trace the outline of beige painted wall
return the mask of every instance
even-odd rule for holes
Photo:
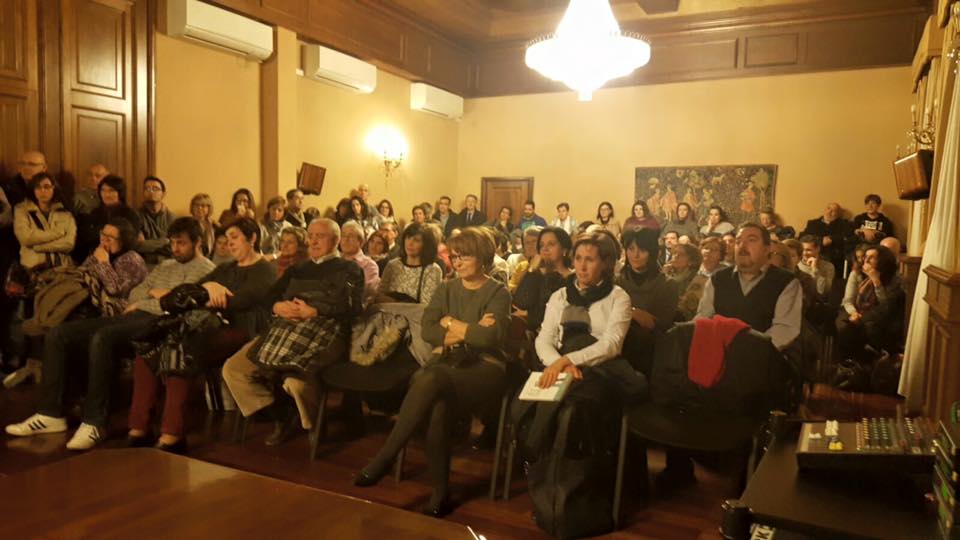
[[[479,190],[482,176],[534,176],[534,193],[541,215],[553,216],[556,203],[568,200],[577,219],[593,219],[600,200],[612,200],[619,219],[627,218],[634,194],[634,167],[641,166],[702,165],[773,163],[779,165],[776,208],[788,224],[802,227],[807,219],[821,214],[826,202],[833,200],[859,214],[865,193],[876,192],[885,200],[885,212],[898,225],[898,236],[905,237],[910,207],[897,200],[891,162],[909,123],[910,67],[904,67],[606,89],[595,92],[593,102],[579,103],[572,92],[468,100],[460,131],[457,198]]]
[[[362,182],[369,183],[375,203],[385,197],[391,200],[398,216],[409,219],[411,206],[426,201],[434,202],[441,193],[453,193],[457,172],[459,123],[409,109],[409,81],[380,71],[376,90],[373,94],[362,95],[301,77],[298,83],[298,159],[327,168],[322,197],[307,197],[306,203],[321,209],[332,206]],[[382,163],[365,148],[364,141],[370,131],[380,124],[392,126],[404,136],[409,146],[409,154],[400,167],[385,179]],[[288,185],[281,183],[281,190],[294,186],[291,180]]]
[[[175,212],[185,216],[189,211],[189,199],[198,192],[206,192],[213,197],[216,216],[229,205],[232,192],[239,187],[249,187],[260,205],[261,152],[260,145],[260,65],[236,55],[156,33],[156,131],[157,173],[167,184],[167,204]]]

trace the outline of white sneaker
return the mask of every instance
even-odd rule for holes
[[[95,426],[86,423],[82,423],[73,436],[67,443],[66,447],[71,450],[86,450],[90,449],[100,442],[103,436],[99,428]]]
[[[7,425],[5,429],[6,433],[16,436],[29,436],[47,433],[57,433],[67,431],[67,424],[65,419],[47,416],[38,413],[31,416],[20,423]]]

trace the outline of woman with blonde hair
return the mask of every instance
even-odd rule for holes
[[[211,258],[214,250],[216,236],[215,232],[219,225],[212,217],[214,210],[213,201],[210,195],[205,193],[198,193],[192,197],[190,204],[190,210],[192,217],[200,223],[202,233],[201,240],[201,245],[204,255]]]

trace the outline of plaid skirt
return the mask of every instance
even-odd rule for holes
[[[248,351],[248,359],[259,366],[272,370],[303,373],[311,373],[339,359],[331,356],[340,356],[344,348],[339,346],[345,339],[344,325],[336,319],[324,317],[317,317],[310,320],[297,322],[276,317],[268,329]]]

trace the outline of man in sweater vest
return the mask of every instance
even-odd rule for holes
[[[709,318],[716,314],[741,320],[757,331],[767,335],[778,350],[783,350],[796,340],[800,333],[802,301],[802,294],[799,282],[792,273],[770,265],[769,260],[771,238],[768,230],[756,223],[744,223],[737,231],[735,245],[735,265],[715,272],[706,283],[696,318]],[[685,451],[667,448],[666,468],[656,476],[655,483],[658,493],[665,493],[691,485],[696,482],[690,454]]]
[[[779,350],[784,350],[799,336],[801,327],[802,295],[799,282],[790,272],[771,266],[769,260],[771,239],[768,231],[756,223],[745,223],[738,228],[735,245],[735,265],[715,273],[705,286],[696,318],[708,318],[716,314],[739,319],[750,325],[754,330],[766,334]]]

